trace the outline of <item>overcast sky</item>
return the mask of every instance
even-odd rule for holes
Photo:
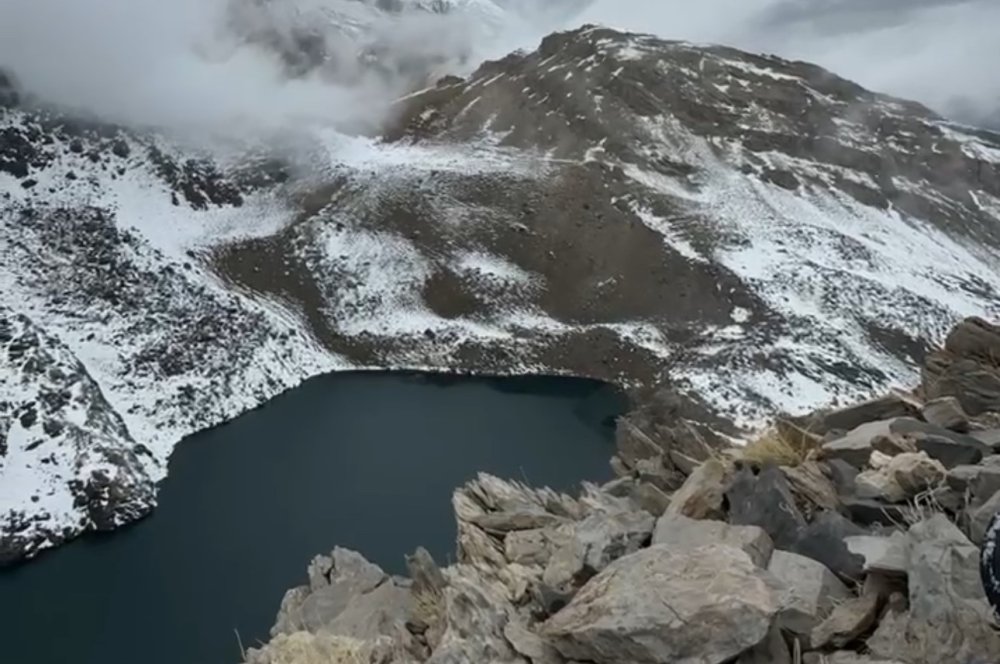
[[[235,116],[254,121],[282,121],[303,116],[337,118],[359,114],[374,116],[399,89],[393,82],[367,80],[361,88],[349,89],[316,79],[287,81],[276,58],[257,49],[237,48],[219,27],[227,2],[251,3],[256,0],[0,0],[0,66],[12,67],[29,89],[50,100],[85,106],[113,119],[165,123],[230,123]],[[580,4],[584,9],[552,18],[553,0],[496,0],[526,8],[545,8],[549,16],[510,23],[500,51],[513,46],[533,47],[544,30],[595,22],[672,38],[719,43],[813,61],[874,89],[914,98],[946,112],[957,108],[959,100],[972,112],[984,115],[1000,107],[1000,76],[995,73],[1000,57],[1000,0],[562,0],[559,5]],[[437,17],[393,24],[394,42],[402,48],[450,52],[478,52],[482,57],[499,55],[497,48],[482,48],[482,36],[461,21]],[[358,7],[357,0],[269,0],[279,6],[340,2],[345,7]],[[401,51],[400,62],[411,55]]]

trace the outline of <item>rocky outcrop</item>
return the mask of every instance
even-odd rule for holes
[[[816,414],[801,421],[846,423],[850,428],[816,440],[808,459],[789,467],[767,462],[752,447],[708,449],[701,463],[674,465],[679,480],[668,485],[639,465],[603,486],[584,483],[577,498],[484,475],[455,491],[453,500],[458,528],[457,564],[440,569],[423,549],[408,558],[411,580],[392,579],[356,554],[340,550],[315,560],[309,568],[309,585],[288,592],[270,643],[247,653],[247,663],[275,664],[290,652],[306,661],[332,661],[344,651],[362,663],[505,661],[513,664],[624,663],[690,664],[828,662],[859,664],[977,664],[1000,661],[1000,638],[984,587],[998,578],[995,552],[996,522],[983,524],[983,551],[967,535],[978,513],[992,508],[991,498],[973,498],[991,489],[992,460],[946,468],[949,451],[913,451],[927,435],[942,440],[941,446],[988,440],[994,413],[942,418],[939,407],[927,407],[919,390],[901,400],[888,398],[880,403],[908,404],[895,410],[870,404]],[[669,498],[666,509],[650,509],[638,487],[653,482]],[[631,459],[637,448],[635,434],[626,428],[618,452]],[[661,441],[652,443],[661,459],[676,451]],[[868,491],[875,472],[890,490]],[[854,464],[853,477],[840,465]],[[836,445],[846,434],[851,446]]]
[[[722,544],[712,544],[681,552],[672,547],[657,545],[618,560],[606,570],[584,585],[569,604],[546,621],[539,630],[566,659],[622,664],[702,661],[708,664],[722,664],[761,642],[767,634],[778,607],[776,590],[768,576],[741,550]]]

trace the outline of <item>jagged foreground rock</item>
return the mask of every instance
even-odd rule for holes
[[[423,549],[408,559],[409,579],[391,578],[356,553],[339,549],[309,565],[309,585],[287,592],[269,643],[246,654],[248,664],[307,662],[410,663],[506,662],[528,664],[790,664],[794,662],[856,664],[983,664],[1000,661],[1000,633],[980,580],[979,515],[1000,500],[994,446],[1000,446],[1000,403],[984,404],[963,390],[999,373],[1000,328],[971,318],[953,329],[944,348],[928,357],[924,383],[913,391],[780,422],[778,438],[761,437],[744,448],[713,447],[683,470],[665,465],[678,440],[654,431],[645,438],[653,455],[637,459],[633,448],[619,449],[619,478],[601,487],[585,483],[578,499],[483,474],[454,493],[458,533],[456,564],[440,569]],[[934,379],[946,359],[953,366],[970,366],[970,373],[954,371],[947,386]],[[763,460],[765,449],[776,460],[779,443],[798,455],[787,465]],[[999,564],[989,545],[983,555],[984,566]],[[663,501],[649,501],[648,486],[654,486]],[[882,484],[870,480],[875,472],[885,472]]]
[[[963,315],[998,313],[998,217],[1000,213],[1000,141],[995,134],[950,124],[916,104],[875,94],[811,65],[588,27],[548,37],[537,50],[485,64],[467,79],[447,78],[402,100],[379,141],[306,128],[221,149],[207,139],[198,151],[149,132],[84,121],[26,102],[12,85],[0,82],[0,290],[13,314],[26,316],[81,364],[123,426],[102,432],[120,451],[122,475],[131,477],[130,450],[141,444],[152,453],[133,497],[110,522],[120,523],[148,509],[172,446],[185,435],[226,420],[321,372],[360,367],[400,367],[504,373],[558,372],[595,377],[634,387],[673,384],[667,404],[634,417],[637,431],[679,439],[664,459],[670,474],[644,464],[643,501],[655,506],[692,470],[705,442],[778,410],[802,411],[914,379],[918,357]],[[56,513],[46,504],[73,504],[89,477],[86,460],[56,436],[29,447],[7,437],[20,461],[0,457],[0,520],[23,527],[6,557],[17,558],[95,526],[85,501]],[[27,466],[47,487],[45,497],[10,477]],[[3,382],[44,381],[39,374],[13,369],[0,375]],[[624,444],[639,452],[650,443],[633,432]],[[991,399],[988,378],[966,399]],[[944,390],[952,379],[942,364],[932,366]],[[34,401],[18,399],[6,411],[30,409]],[[341,4],[370,14],[372,3]],[[803,475],[799,491],[815,489]]]

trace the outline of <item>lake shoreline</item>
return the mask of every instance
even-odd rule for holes
[[[154,638],[151,625],[128,614],[142,595],[160,597],[152,610],[160,627],[179,634],[170,647],[173,661],[191,661],[195,654],[228,647],[235,627],[250,646],[266,636],[282,594],[315,552],[338,544],[365,548],[385,569],[405,573],[404,553],[420,543],[444,558],[453,547],[456,527],[446,502],[454,488],[485,468],[509,477],[570,487],[584,477],[599,481],[612,477],[613,423],[629,406],[624,392],[606,382],[560,377],[463,377],[387,372],[355,372],[322,375],[225,425],[201,432],[177,445],[157,509],[144,519],[112,532],[88,534],[25,563],[0,570],[0,593],[15,605],[35,605],[32,612],[0,616],[13,632],[7,649],[29,648],[17,634],[29,634],[42,623],[68,620],[44,599],[59,592],[76,598],[64,604],[77,610],[84,602],[92,608],[74,621],[74,661],[89,662],[88,653],[125,648],[133,637],[110,639],[100,625],[113,624],[137,638]],[[48,653],[61,647],[55,643],[32,656],[35,662],[66,661]],[[188,613],[199,615],[199,628],[190,632],[184,622]]]

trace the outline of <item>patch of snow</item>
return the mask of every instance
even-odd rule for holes
[[[536,283],[537,278],[510,261],[502,257],[478,251],[467,251],[458,255],[455,265],[460,271],[488,277],[503,282],[526,286],[530,286]]]

